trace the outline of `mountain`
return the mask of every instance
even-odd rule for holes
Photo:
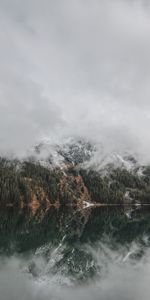
[[[149,204],[150,194],[150,174],[148,166],[140,166],[137,161],[133,156],[127,154],[122,157],[113,153],[110,158],[104,161],[104,157],[98,159],[99,153],[96,146],[87,141],[70,139],[60,144],[41,143],[34,148],[34,151],[30,157],[23,161],[0,158],[0,206],[30,207],[34,214],[39,207],[47,209],[51,206],[55,206],[66,205],[82,207],[84,208],[93,205],[102,205],[115,204],[120,205],[127,204]]]
[[[53,143],[52,142],[48,140],[41,143],[37,145],[32,149],[31,154],[31,158],[35,157],[37,161],[45,165],[45,163],[54,167],[59,166],[57,167],[65,166],[65,164],[69,163],[73,165],[78,165],[88,161],[93,157],[95,152],[96,152],[96,146],[92,144],[88,141],[81,139],[70,138],[66,138],[56,143],[57,142]]]

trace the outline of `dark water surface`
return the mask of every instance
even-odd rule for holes
[[[62,207],[58,209],[52,208],[46,211],[40,208],[36,213],[28,209],[19,210],[9,207],[10,208],[0,210],[0,291],[1,299],[26,299],[75,299],[78,297],[81,299],[112,299],[116,300],[125,299],[149,299],[150,291],[149,285],[150,265],[150,212],[147,208],[119,207],[107,207],[91,208],[82,210],[70,207]]]

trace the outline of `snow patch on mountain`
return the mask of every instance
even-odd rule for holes
[[[47,167],[58,167],[62,169],[66,168],[67,165],[71,165],[80,167],[88,169],[93,169],[105,173],[117,168],[123,168],[131,172],[136,170],[139,177],[143,175],[143,168],[139,161],[137,156],[126,150],[124,154],[115,152],[109,153],[111,152],[106,153],[103,148],[103,146],[90,141],[80,138],[68,137],[61,140],[43,140],[42,142],[31,149],[28,154],[28,158],[32,159]]]

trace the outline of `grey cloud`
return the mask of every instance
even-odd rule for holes
[[[15,81],[13,77],[13,85],[9,84],[9,89],[5,89],[2,92],[2,99],[5,101],[1,101],[1,113],[0,126],[1,130],[0,139],[1,149],[4,154],[13,152],[15,154],[24,154],[30,147],[43,138],[43,136],[52,134],[54,129],[55,130],[64,123],[61,114],[59,107],[50,101],[44,96],[42,91],[39,86],[33,82],[29,81],[23,81],[18,79]]]
[[[110,151],[128,148],[137,153],[149,161],[149,153],[150,139],[149,135],[150,115],[150,88],[149,84],[150,72],[150,6],[148,1],[101,0],[85,1],[61,0],[53,1],[30,0],[25,1],[9,0],[0,0],[1,29],[0,34],[1,47],[0,52],[0,129],[1,148],[18,152],[27,145],[26,149],[38,139],[56,134],[82,135],[102,142]],[[26,132],[25,143],[22,133]],[[26,112],[22,118],[22,108]],[[12,136],[16,137],[11,141]]]

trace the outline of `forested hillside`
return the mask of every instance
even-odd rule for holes
[[[17,160],[9,160],[5,158],[0,158],[0,206],[13,206],[22,208],[29,205],[34,212],[40,207],[48,208],[52,205],[58,206],[62,205],[81,206],[86,202],[94,204],[136,204],[140,203],[146,204],[150,203],[150,176],[149,167],[143,168],[143,173],[139,175],[138,169],[130,171],[124,168],[113,168],[105,173],[91,169],[93,168],[87,169],[78,164],[66,163],[63,168],[44,166],[37,162],[27,161],[21,162]]]

